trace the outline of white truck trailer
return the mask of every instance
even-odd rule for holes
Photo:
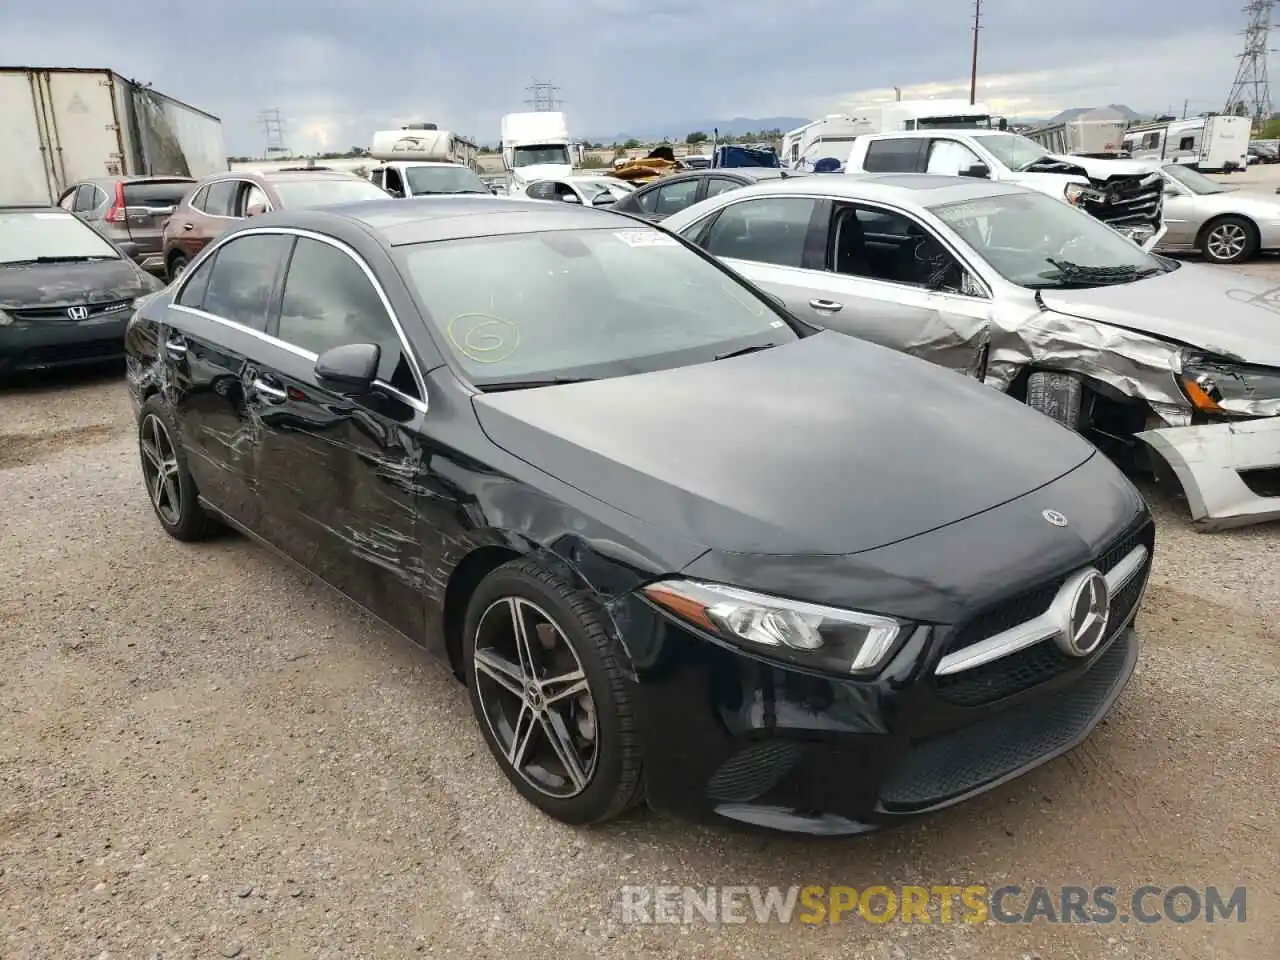
[[[1246,169],[1252,122],[1248,117],[1219,115],[1141,125],[1130,128],[1124,136],[1125,149],[1133,159],[1188,165],[1200,171],[1215,173]]]
[[[490,190],[478,176],[478,145],[472,140],[446,130],[440,130],[433,124],[413,124],[400,129],[374,132],[370,157],[381,163],[369,172],[369,179],[392,195],[399,197],[467,193],[490,195]]]
[[[1058,123],[1044,126],[1027,132],[1025,136],[1044,147],[1050,154],[1105,158],[1114,158],[1124,151],[1124,140],[1127,124],[1126,116],[1108,107],[1082,112]]]
[[[83,179],[125,175],[165,175],[199,177],[228,169],[221,119],[106,69],[0,67],[0,141],[0,204],[54,203],[68,185]]]
[[[510,187],[513,193],[519,193],[536,180],[559,179],[573,174],[573,154],[565,116],[561,112],[537,111],[503,115],[501,122],[501,143],[503,164],[510,177]]]

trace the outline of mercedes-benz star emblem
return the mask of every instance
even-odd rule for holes
[[[1110,596],[1107,583],[1103,575],[1095,569],[1089,569],[1074,584],[1065,607],[1066,615],[1064,629],[1059,635],[1059,647],[1070,656],[1081,657],[1088,656],[1098,647],[1106,636],[1110,609]]]
[[[1055,526],[1062,527],[1067,526],[1068,521],[1065,515],[1058,511],[1050,509],[1047,509],[1041,512],[1044,519]]]
[[[90,310],[84,306],[76,306],[68,309],[67,314],[70,319],[76,321],[81,321],[87,319]]]

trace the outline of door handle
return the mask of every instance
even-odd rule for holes
[[[819,298],[809,300],[809,305],[816,310],[828,312],[839,312],[842,308],[844,304],[829,299]]]
[[[164,344],[166,352],[176,357],[182,357],[186,355],[188,351],[188,345],[180,336],[172,335],[164,341]]]
[[[194,224],[190,223],[183,223],[182,226],[182,230],[187,231],[194,229]]]
[[[286,401],[288,397],[287,391],[276,386],[260,377],[252,380],[252,386],[255,392],[266,400],[271,403],[281,403]]]

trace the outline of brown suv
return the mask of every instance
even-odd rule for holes
[[[242,219],[277,209],[291,209],[385,198],[389,196],[383,189],[356,175],[317,167],[257,171],[237,171],[212,175],[201,181],[187,193],[163,227],[163,253],[166,276],[171,282],[207,244]]]
[[[58,199],[58,205],[75,215],[120,247],[143,268],[154,273],[163,273],[162,242],[162,225],[196,181],[189,177],[117,176],[83,180],[69,186]]]

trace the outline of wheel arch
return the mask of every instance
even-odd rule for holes
[[[1205,241],[1211,228],[1225,219],[1241,220],[1252,233],[1255,244],[1260,244],[1261,230],[1256,220],[1247,214],[1225,212],[1213,215],[1202,225],[1197,233],[1195,245],[1196,249],[1203,254]]]

